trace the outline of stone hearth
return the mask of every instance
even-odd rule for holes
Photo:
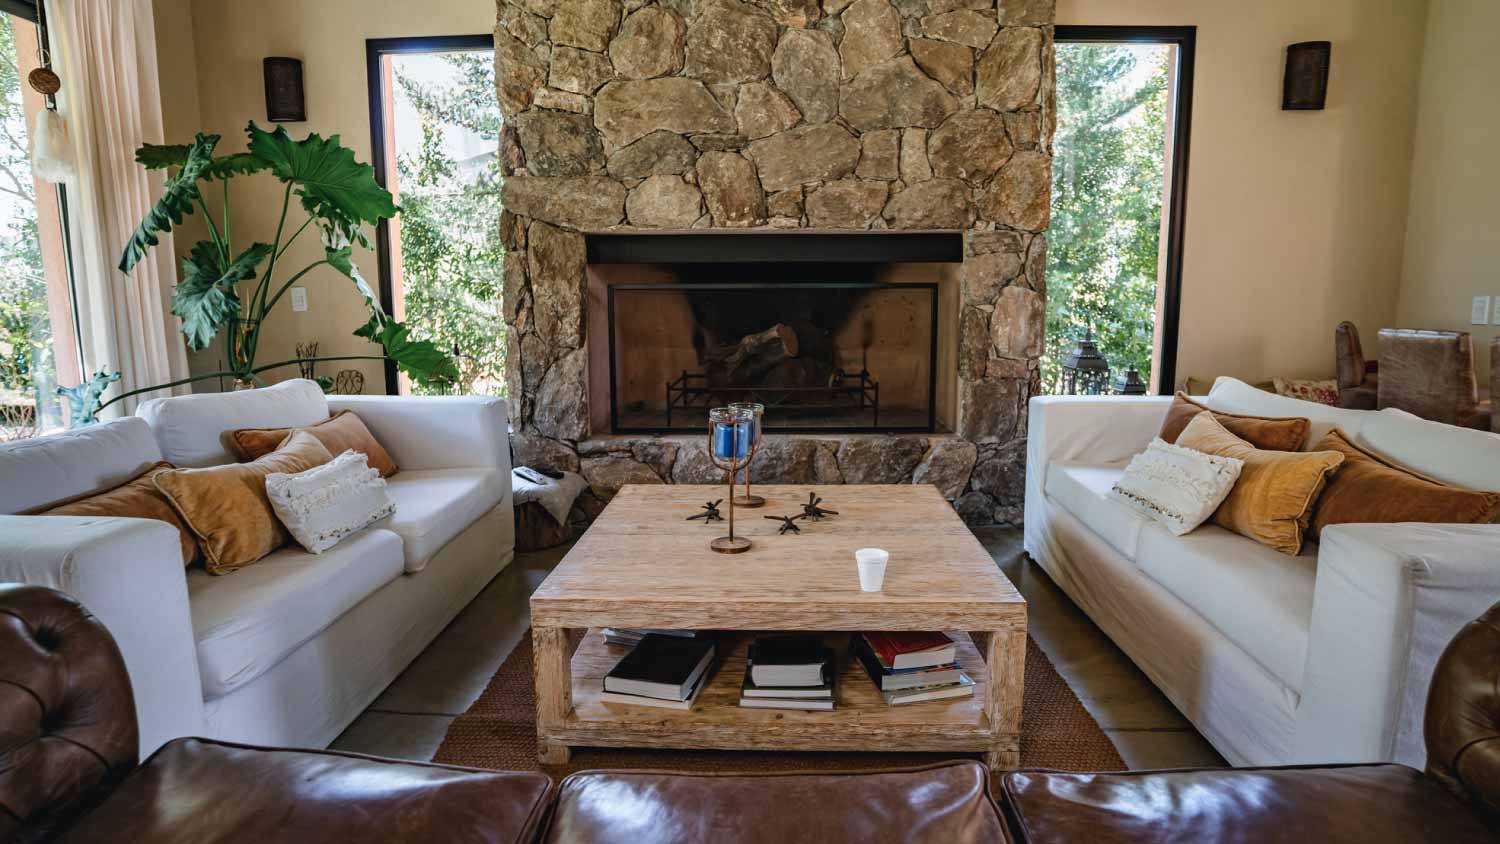
[[[517,462],[582,471],[592,486],[586,509],[596,508],[623,483],[718,481],[705,456],[702,437],[614,437],[592,429],[588,398],[586,230],[743,228],[876,229],[956,229],[966,232],[954,347],[939,355],[957,369],[958,403],[952,435],[769,436],[751,472],[757,481],[837,483],[935,482],[971,524],[1020,521],[1025,454],[1025,402],[1036,388],[1044,325],[1045,269],[1054,96],[1051,0],[499,0],[496,39],[498,93],[505,120],[500,149],[506,179],[501,229],[507,248],[504,299]]]

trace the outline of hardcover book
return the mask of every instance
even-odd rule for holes
[[[881,691],[894,691],[917,687],[958,683],[961,672],[957,664],[952,663],[931,668],[895,670],[884,667],[861,637],[854,637],[852,651],[855,657],[859,659],[873,682]]]
[[[751,680],[757,687],[811,687],[829,685],[832,681],[832,654],[818,635],[780,635],[757,637],[751,644],[748,652]]]
[[[888,705],[896,705],[970,696],[974,693],[974,682],[961,672],[957,683],[939,686],[921,687],[896,691],[881,692]]]
[[[707,682],[709,672],[705,671],[700,673],[694,685],[689,689],[685,698],[681,700],[671,700],[646,696],[607,691],[600,692],[600,700],[609,703],[652,707],[686,711],[692,708]]]
[[[862,633],[863,637],[885,667],[897,670],[934,667],[954,662],[956,658],[956,645],[950,637],[940,632],[885,632],[875,631]]]
[[[686,701],[700,678],[706,673],[714,658],[715,646],[712,639],[684,638],[647,634],[631,652],[620,660],[604,679],[604,691],[676,701]]]

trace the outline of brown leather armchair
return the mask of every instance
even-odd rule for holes
[[[1468,332],[1403,329],[1382,329],[1379,333],[1381,375],[1378,385],[1378,407],[1400,409],[1423,418],[1457,426],[1487,430],[1491,428],[1491,403],[1478,399],[1472,339]]]
[[[1108,774],[1076,774],[1042,771],[1017,771],[1002,776],[1003,803],[1015,842],[1087,842],[1093,844],[1124,842],[1315,841],[1325,844],[1374,844],[1378,842],[1441,842],[1459,844],[1500,841],[1500,603],[1455,636],[1435,668],[1425,713],[1427,771],[1389,764],[1161,771]]]
[[[1335,345],[1340,406],[1349,409],[1373,410],[1377,408],[1378,394],[1378,369],[1375,361],[1367,361],[1364,357],[1357,327],[1352,322],[1344,321],[1337,326],[1335,332]]]
[[[131,687],[118,649],[107,630],[73,599],[41,586],[0,584],[0,842],[151,842],[155,844],[222,842],[523,842],[533,840],[545,816],[551,790],[549,778],[538,774],[497,772],[400,762],[350,754],[257,748],[202,739],[179,739],[164,746],[137,767],[137,722]]]

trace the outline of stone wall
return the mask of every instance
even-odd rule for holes
[[[1025,452],[1025,402],[1036,388],[1044,328],[1045,264],[1053,125],[1053,0],[499,0],[496,36],[497,90],[505,121],[501,142],[505,211],[500,222],[507,249],[504,297],[517,462],[581,470],[590,481],[594,508],[623,483],[718,481],[705,458],[702,437],[592,438],[587,407],[584,231],[609,228],[697,228],[960,229],[966,232],[958,333],[959,404],[956,436],[768,437],[752,473],[761,482],[937,483],[971,524],[1020,521]]]

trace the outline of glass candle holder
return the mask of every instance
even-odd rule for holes
[[[708,454],[715,466],[725,471],[729,488],[728,535],[713,540],[710,544],[711,549],[720,553],[738,553],[748,550],[751,545],[750,540],[734,535],[736,497],[734,491],[737,474],[741,468],[748,467],[752,448],[754,420],[753,414],[747,411],[723,407],[710,410],[708,415],[709,427]]]
[[[735,498],[735,504],[749,508],[761,507],[766,503],[764,497],[751,494],[751,485],[749,463],[753,460],[761,440],[762,425],[765,408],[763,404],[752,402],[731,403],[728,407],[732,412],[741,414],[741,418],[748,418],[748,422],[744,423],[745,429],[741,436],[749,443],[744,474],[744,494]]]

